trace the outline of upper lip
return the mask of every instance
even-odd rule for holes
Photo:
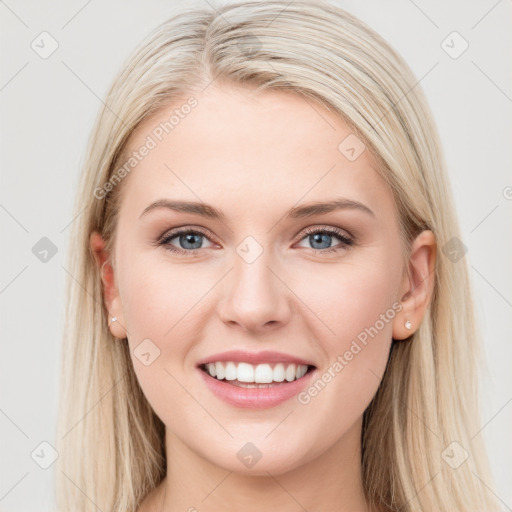
[[[273,351],[248,352],[241,350],[230,350],[209,356],[200,360],[197,364],[199,366],[209,363],[217,362],[226,362],[230,361],[235,362],[246,362],[251,364],[270,363],[293,363],[299,365],[315,366],[309,361],[289,354]]]

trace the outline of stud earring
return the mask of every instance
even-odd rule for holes
[[[411,324],[410,320],[407,320],[404,325],[405,325],[406,329],[410,330],[412,328],[412,324]]]
[[[112,317],[111,322],[107,325],[110,325],[115,322],[117,321],[117,317],[113,316],[115,317]]]

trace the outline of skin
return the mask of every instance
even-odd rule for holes
[[[436,238],[426,230],[413,241],[408,262],[402,259],[397,211],[392,193],[378,172],[368,150],[351,162],[337,148],[351,130],[342,120],[321,106],[288,92],[265,91],[256,95],[248,88],[214,84],[196,96],[199,105],[124,179],[114,254],[107,254],[100,233],[92,233],[90,242],[99,267],[105,263],[103,277],[106,308],[118,320],[109,326],[114,337],[127,337],[137,378],[150,404],[166,426],[167,477],[143,502],[139,512],[191,510],[210,511],[252,510],[365,512],[370,510],[364,499],[360,463],[361,416],[377,390],[387,362],[392,338],[403,341],[419,327],[432,293]],[[196,369],[198,359],[233,348],[280,351],[313,361],[321,375],[348,349],[356,336],[377,321],[396,302],[403,307],[333,379],[305,406],[294,398],[269,409],[241,409],[222,402],[205,386]],[[364,203],[375,215],[356,209],[339,210],[309,218],[284,218],[291,207],[341,197]],[[224,211],[226,218],[222,221],[158,207],[140,217],[145,208],[158,199],[200,200]],[[176,227],[202,228],[208,235],[188,241],[175,237],[170,244],[187,252],[203,242],[196,256],[178,255],[155,243],[163,234]],[[156,125],[168,119],[177,104],[172,104],[141,124],[129,139],[129,152],[140,147]],[[346,246],[335,236],[315,241],[303,232],[308,228],[336,227],[355,238],[354,246]],[[147,367],[134,356],[134,349],[147,337],[159,348],[160,356]],[[235,251],[247,235],[257,240],[264,252],[250,264]],[[263,455],[252,468],[246,468],[236,454],[250,440]],[[336,253],[326,253],[328,245],[341,247]],[[412,330],[405,329],[405,320],[411,321]]]

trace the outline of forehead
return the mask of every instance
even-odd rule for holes
[[[164,198],[205,201],[227,211],[232,205],[235,216],[241,208],[254,212],[265,211],[271,205],[290,208],[298,202],[314,201],[343,196],[388,210],[394,206],[391,191],[377,171],[377,166],[369,151],[365,151],[353,131],[338,115],[313,100],[293,93],[273,90],[254,93],[253,89],[211,84],[204,92],[193,94],[195,107],[183,108],[191,96],[185,96],[162,109],[141,124],[131,136],[127,149],[129,155],[145,146],[151,147],[130,172],[124,184],[122,207],[129,205],[142,211],[149,202]]]

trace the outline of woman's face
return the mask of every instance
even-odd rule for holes
[[[399,314],[401,297],[407,288],[401,254],[398,218],[391,191],[377,172],[371,155],[338,117],[316,103],[289,93],[272,91],[253,96],[250,89],[212,85],[193,100],[176,103],[139,125],[129,142],[129,156],[135,150],[139,161],[124,180],[115,247],[116,288],[110,295],[110,312],[119,318],[115,329],[126,329],[135,372],[148,401],[166,426],[168,440],[186,447],[209,462],[231,471],[276,474],[298,467],[342,443],[358,444],[362,415],[377,390],[387,362],[394,326],[405,319]],[[200,365],[208,362],[220,378],[226,372],[231,380],[220,380],[207,374]],[[275,383],[261,388],[234,384],[254,381]],[[339,208],[312,206],[338,201]],[[174,202],[195,204],[177,209],[171,207]]]

